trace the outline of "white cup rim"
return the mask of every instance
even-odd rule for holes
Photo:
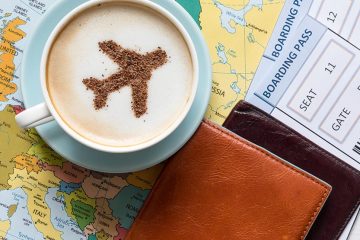
[[[46,43],[42,54],[40,68],[40,78],[42,90],[45,102],[55,120],[67,134],[79,142],[89,147],[100,151],[114,153],[128,153],[142,150],[150,147],[158,143],[163,140],[176,130],[176,129],[183,121],[189,112],[194,101],[198,86],[199,78],[198,56],[193,42],[190,36],[182,24],[168,11],[159,5],[148,0],[91,0],[91,1],[81,4],[66,15],[56,26],[50,35]],[[69,126],[65,122],[55,108],[49,95],[46,80],[47,76],[46,72],[49,54],[54,41],[58,35],[74,17],[83,11],[99,4],[112,3],[116,3],[114,2],[137,4],[147,7],[159,13],[173,23],[176,28],[182,35],[186,42],[192,59],[193,71],[193,80],[192,91],[184,109],[178,118],[164,131],[155,137],[148,141],[131,146],[122,146],[120,147],[103,145],[90,140],[81,135]]]

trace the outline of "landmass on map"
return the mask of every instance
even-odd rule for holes
[[[222,0],[203,0],[194,2],[200,2],[199,23],[208,46],[212,62],[212,93],[210,102],[205,117],[219,124],[223,123],[236,103],[245,98],[246,94],[268,42],[281,10],[284,4],[284,0],[274,2],[271,0],[250,0],[244,1]]]
[[[14,78],[15,68],[14,58],[19,54],[14,44],[19,41],[25,38],[26,33],[18,28],[23,25],[27,22],[18,17],[7,22],[5,26],[0,33],[0,102],[4,102],[8,100],[7,96],[16,92],[17,88],[16,84],[12,82]]]

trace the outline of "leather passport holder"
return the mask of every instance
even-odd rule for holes
[[[320,239],[338,239],[344,228],[359,205],[360,193],[360,176],[358,171],[334,156],[330,154],[309,140],[264,112],[253,106],[245,102],[240,102],[230,115],[224,124],[225,127],[248,140],[285,159],[296,166],[301,168],[328,183],[332,186],[332,192],[328,200],[311,230],[308,235],[307,239],[319,240]]]
[[[126,238],[128,240],[182,240],[186,239],[207,240],[221,240],[244,239],[248,240],[281,239],[304,239],[307,233],[331,191],[331,187],[325,183],[250,143],[223,128],[211,124],[207,122],[203,122],[198,130],[189,142],[177,153],[168,162],[154,188]]]

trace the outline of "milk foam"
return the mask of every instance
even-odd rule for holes
[[[71,21],[58,36],[53,45],[49,55],[47,70],[47,86],[53,103],[59,114],[67,125],[79,134],[91,141],[104,145],[118,147],[132,146],[149,141],[160,134],[174,123],[184,110],[186,104],[190,97],[193,83],[193,70],[191,56],[187,45],[183,37],[176,27],[168,20],[154,11],[149,9],[133,5],[121,3],[111,3],[87,9]],[[148,83],[149,88],[148,109],[147,113],[140,118],[136,118],[131,108],[131,87],[126,87],[110,95],[107,108],[95,110],[93,104],[94,92],[87,90],[81,80],[91,77],[103,79],[118,71],[118,66],[107,56],[99,51],[98,43],[107,40],[113,40],[123,47],[139,51],[143,53],[150,52],[160,47],[167,52],[169,60],[166,64],[154,71],[151,79]]]

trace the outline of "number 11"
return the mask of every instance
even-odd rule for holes
[[[337,66],[330,63],[328,63],[328,67],[325,68],[325,71],[329,72],[329,74],[332,74],[333,70],[334,71],[336,67]]]

